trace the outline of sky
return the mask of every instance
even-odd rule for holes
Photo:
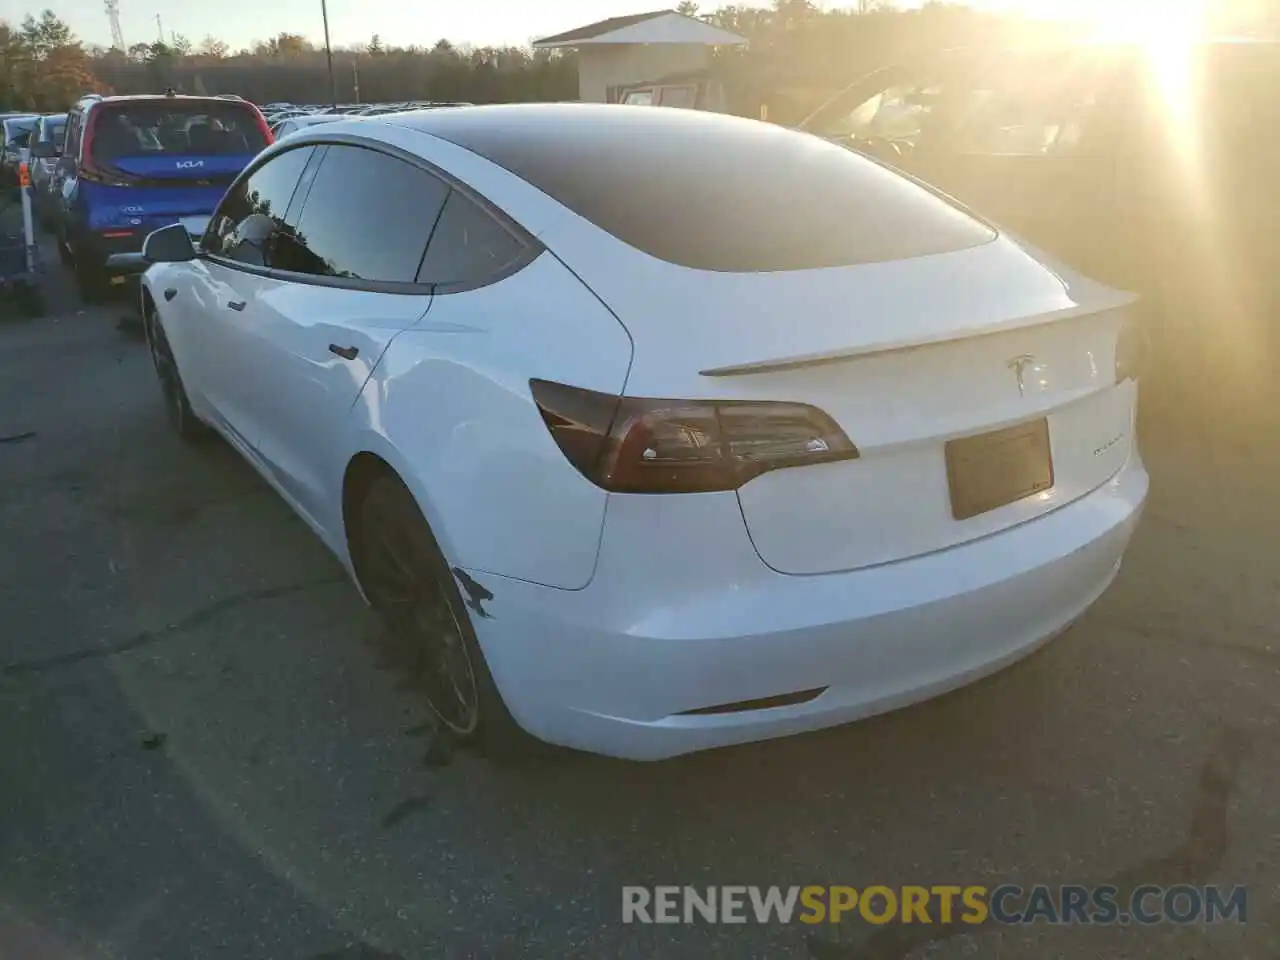
[[[376,33],[389,43],[429,45],[440,39],[483,45],[518,44],[608,17],[663,8],[663,0],[554,0],[546,5],[523,0],[432,0],[410,5],[397,0],[327,0],[332,42],[336,45],[363,43]],[[236,49],[281,32],[299,33],[319,42],[324,34],[319,0],[181,0],[119,0],[125,43],[152,42],[158,38],[157,13],[167,40],[170,33],[183,34],[195,44],[210,33]],[[79,38],[90,44],[110,45],[110,30],[103,0],[0,0],[0,19],[15,23],[47,6],[68,23]],[[969,0],[971,5],[1051,15],[1065,10],[1101,10],[1116,5],[1160,7],[1160,0]],[[840,0],[819,0],[819,5],[830,8],[850,5]],[[715,9],[720,3],[704,0],[703,9]],[[899,0],[899,6],[913,5],[919,0]],[[736,0],[745,5],[763,5],[749,0]]]

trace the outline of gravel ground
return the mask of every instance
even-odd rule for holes
[[[374,644],[376,627],[323,548],[258,478],[223,445],[186,449],[168,433],[144,347],[115,329],[116,310],[81,310],[54,275],[49,318],[0,322],[0,438],[0,464],[0,957],[9,958],[563,958],[959,958],[1273,958],[1280,953],[1277,865],[1280,777],[1280,565],[1275,408],[1231,396],[1229,379],[1190,389],[1160,382],[1143,396],[1144,451],[1154,478],[1149,509],[1117,584],[1076,627],[1031,659],[976,686],[918,707],[824,733],[644,765],[573,756],[506,770],[462,752],[445,765],[425,763],[424,711]],[[1248,924],[1148,928],[773,926],[624,926],[619,920],[622,884],[999,883],[1248,884]]]

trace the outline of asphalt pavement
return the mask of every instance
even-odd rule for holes
[[[186,448],[168,430],[144,345],[115,329],[119,308],[82,309],[54,275],[49,317],[0,320],[0,959],[455,958],[850,958],[1259,958],[1280,956],[1280,804],[1280,508],[1274,495],[1280,428],[1213,387],[1192,400],[1144,395],[1144,452],[1155,480],[1146,517],[1116,585],[1082,621],[1039,654],[985,682],[915,708],[828,732],[644,765],[567,754],[504,768],[467,753],[434,755],[423,708],[379,642],[377,626],[318,541],[222,443]],[[1247,923],[1102,927],[903,925],[622,925],[622,885],[1133,884],[1247,885]]]

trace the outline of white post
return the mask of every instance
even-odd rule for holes
[[[30,150],[25,148],[20,151],[20,169],[22,173],[21,178],[20,193],[23,221],[23,231],[25,250],[26,268],[29,282],[34,282],[34,274],[36,266],[36,251],[30,192]]]

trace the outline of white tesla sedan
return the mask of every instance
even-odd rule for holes
[[[1043,262],[1025,247],[929,189],[821,139],[746,120],[690,111],[548,103],[409,113],[318,125],[266,150],[229,190],[198,245],[179,224],[147,239],[142,299],[150,346],[174,426],[185,439],[216,429],[260,472],[335,554],[391,629],[421,647],[430,707],[455,734],[503,749],[524,736],[623,757],[650,759],[834,725],[929,697],[1010,664],[1076,620],[1115,578],[1149,486],[1134,438],[1136,386],[1129,297]]]

